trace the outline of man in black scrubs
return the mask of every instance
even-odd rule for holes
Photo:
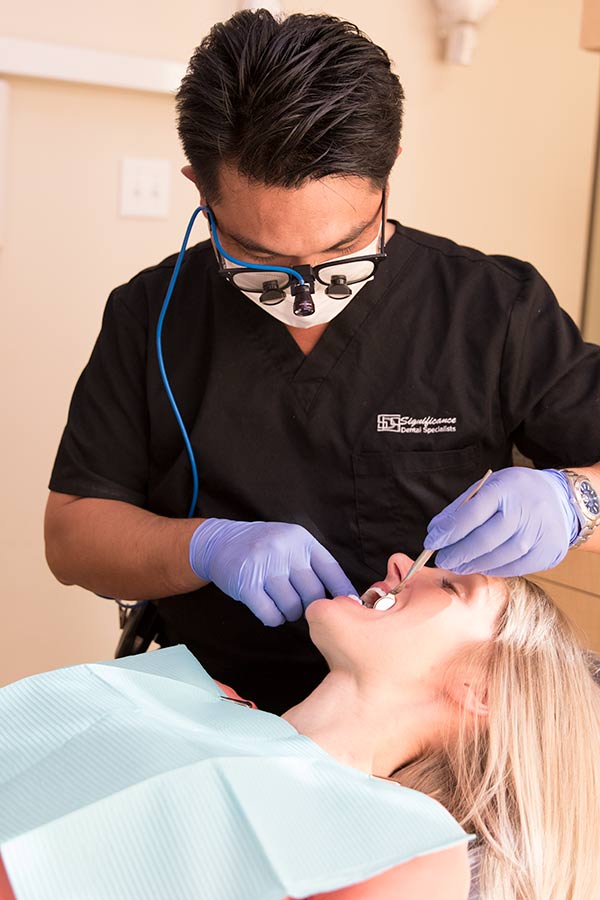
[[[111,292],[96,347],[77,385],[53,473],[46,519],[47,556],[56,577],[110,597],[153,601],[142,609],[161,645],[185,642],[212,674],[268,710],[281,712],[303,697],[325,674],[325,663],[308,638],[303,612],[308,602],[327,593],[360,593],[385,573],[387,555],[400,549],[414,556],[426,545],[439,551],[436,564],[461,572],[521,574],[551,567],[576,543],[599,549],[600,349],[584,342],[535,268],[509,257],[488,256],[386,219],[388,176],[399,151],[403,93],[386,54],[351,25],[326,16],[292,16],[280,23],[261,11],[240,13],[215,28],[196,51],[178,95],[179,131],[190,165],[183,171],[197,187],[213,238],[186,250],[162,328],[164,367],[198,464],[198,497],[191,510],[192,466],[161,375],[156,346],[156,330],[177,257],[169,257]],[[476,498],[459,511],[450,502],[489,469],[495,472]],[[537,468],[511,467],[514,444]]]

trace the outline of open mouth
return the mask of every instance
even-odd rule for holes
[[[379,611],[386,611],[392,608],[396,603],[396,597],[378,587],[371,587],[360,598],[363,606],[367,608]]]

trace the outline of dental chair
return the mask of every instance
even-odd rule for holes
[[[115,654],[115,658],[145,652],[153,641],[158,637],[157,616],[157,609],[154,603],[148,602],[128,610],[120,609],[120,622],[122,633]],[[468,855],[471,872],[471,885],[468,900],[480,900],[478,876],[479,864],[479,850],[476,846],[469,850]],[[600,687],[600,654],[589,650],[588,656],[591,673]]]
[[[119,606],[119,622],[121,630],[121,635],[115,651],[116,659],[145,652],[153,641],[158,638],[158,612],[156,604],[148,600],[128,609]]]

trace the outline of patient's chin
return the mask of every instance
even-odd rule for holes
[[[315,617],[320,618],[322,607],[330,602],[327,598],[321,598],[311,601],[305,611],[305,619],[310,623]]]
[[[344,630],[344,624],[347,620],[347,605],[355,602],[348,599],[345,603],[337,598],[322,598],[310,603],[305,612],[305,616],[309,629],[310,638],[315,645],[322,653],[321,642],[327,644],[332,640],[336,640],[336,634]]]

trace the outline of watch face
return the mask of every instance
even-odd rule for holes
[[[580,483],[579,488],[580,497],[582,502],[590,516],[595,517],[600,513],[600,502],[597,494],[589,481],[585,480]]]

